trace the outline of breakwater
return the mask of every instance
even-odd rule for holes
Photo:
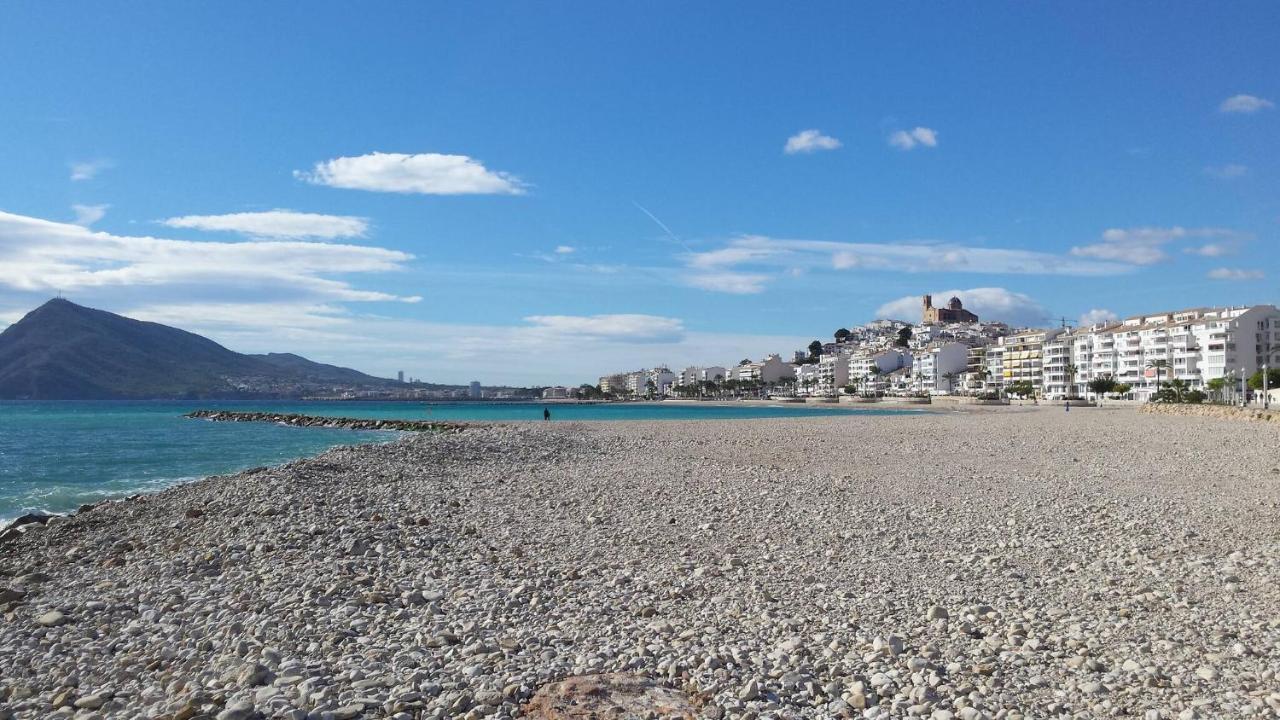
[[[1264,409],[1252,406],[1244,407],[1210,404],[1146,403],[1140,408],[1140,412],[1216,418],[1265,422],[1280,423],[1280,408]]]
[[[475,423],[420,420],[374,419],[360,418],[332,417],[287,413],[204,410],[197,410],[186,414],[187,418],[207,420],[217,422],[262,422],[301,427],[332,428],[359,430],[377,430],[423,432],[439,432],[458,431],[470,427],[476,427]]]

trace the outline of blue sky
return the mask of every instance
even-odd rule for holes
[[[983,316],[1026,325],[1205,304],[1276,302],[1280,227],[1280,57],[1277,3],[883,4],[811,4],[802,9],[747,3],[655,3],[609,8],[593,3],[452,5],[303,3],[29,3],[6,3],[0,25],[0,326],[60,291],[78,302],[186,327],[244,351],[291,350],[389,376],[397,370],[442,382],[569,383],[637,365],[715,363],[793,349],[840,327],[913,310],[914,295],[958,291]]]

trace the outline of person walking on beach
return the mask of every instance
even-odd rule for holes
[[[551,418],[551,414],[548,408],[544,408],[544,421],[549,421]]]
[[[1064,404],[1065,408],[1065,412],[1069,412],[1070,408],[1070,400],[1069,398],[1065,400]]]

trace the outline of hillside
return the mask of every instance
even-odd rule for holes
[[[181,398],[292,397],[344,387],[381,388],[394,383],[349,369],[318,363],[290,354],[246,355],[232,351],[204,337],[169,326],[136,320],[57,299],[48,301],[0,334],[0,399],[142,399]]]

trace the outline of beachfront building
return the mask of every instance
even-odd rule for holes
[[[554,386],[543,389],[541,396],[543,400],[559,400],[577,397],[578,393],[578,388],[572,388],[561,386]]]
[[[1192,389],[1204,390],[1210,380],[1218,378],[1238,378],[1252,374],[1269,361],[1273,367],[1280,359],[1280,311],[1272,305],[1196,308],[1134,316],[1119,322],[1073,333],[1074,382],[1076,394],[1084,395],[1090,381],[1107,376],[1131,387],[1131,397],[1148,401],[1159,388],[1159,384],[1174,379],[1182,380]]]
[[[849,364],[849,352],[842,348],[833,353],[823,355],[817,364],[818,372],[818,394],[825,396],[834,396],[845,386],[850,383]]]
[[[627,392],[628,376],[626,373],[618,373],[610,375],[602,376],[598,379],[598,386],[602,393],[609,393],[618,394]]]
[[[969,346],[956,342],[948,342],[924,348],[912,355],[913,392],[929,394],[951,394],[957,389],[960,374],[968,368]]]
[[[858,383],[861,392],[872,394],[882,393],[889,390],[888,374],[912,366],[912,354],[902,349],[893,349],[875,350],[867,349],[856,351],[848,356],[848,381]]]
[[[988,380],[990,376],[986,361],[987,345],[977,345],[968,347],[966,355],[966,366],[960,381],[960,389],[964,394],[977,395],[988,391]]]
[[[684,369],[680,374],[678,381],[680,385],[690,387],[706,382],[721,383],[729,376],[726,368],[719,366],[711,366],[703,367],[691,366]]]
[[[798,364],[795,369],[795,394],[805,396],[816,396],[820,394],[820,372],[819,365],[815,363]]]
[[[744,363],[730,369],[730,379],[734,379],[744,382],[755,382],[767,385],[777,383],[786,379],[794,379],[796,375],[796,366],[782,361],[778,354],[767,355],[762,361]]]
[[[988,345],[984,356],[986,375],[984,381],[987,392],[1002,393],[1005,384],[1003,370],[1005,347],[999,340],[995,345]]]
[[[1001,356],[1001,368],[1002,384],[1005,388],[1014,383],[1029,382],[1033,388],[1033,394],[1039,397],[1042,393],[1044,380],[1043,371],[1043,356],[1045,343],[1051,341],[1064,331],[1060,329],[1038,329],[1019,332],[1000,339],[1000,345],[1003,349]]]
[[[471,381],[469,384],[469,397],[474,400],[481,399],[483,394],[481,384],[479,381]]]

